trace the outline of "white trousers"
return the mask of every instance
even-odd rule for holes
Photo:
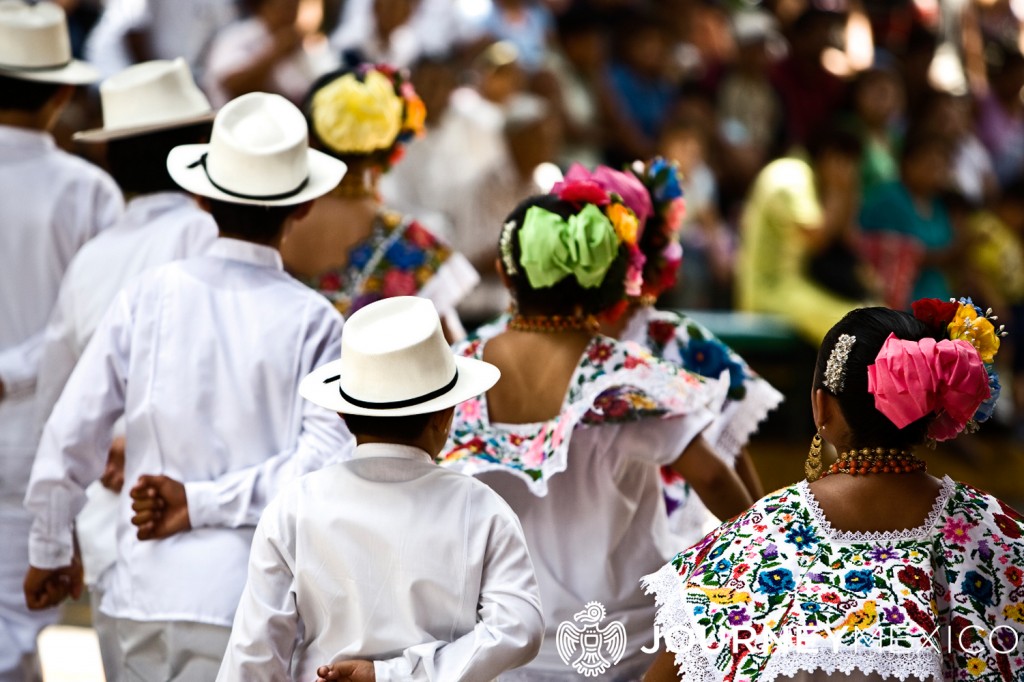
[[[200,623],[176,621],[158,621],[144,622],[117,618],[114,623],[121,657],[121,682],[211,682],[215,680],[227,647],[231,628]]]
[[[29,611],[24,601],[23,582],[28,566],[28,538],[32,518],[19,504],[15,505],[5,497],[0,503],[0,682],[25,682],[37,679],[34,672],[36,668],[36,637],[43,627],[58,622],[61,610],[55,608],[42,611]]]

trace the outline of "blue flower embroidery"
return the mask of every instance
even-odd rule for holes
[[[402,269],[410,269],[418,267],[424,263],[426,257],[424,251],[416,246],[403,240],[397,240],[385,251],[385,256],[388,261],[395,266]]]
[[[732,565],[731,561],[727,559],[722,559],[714,566],[714,571],[717,573],[726,573],[731,569]]]
[[[758,576],[758,580],[759,590],[770,595],[776,595],[791,590],[795,588],[795,582],[789,569],[779,568],[769,571],[763,571]]]
[[[819,541],[813,529],[803,524],[794,524],[787,533],[786,537],[786,541],[795,545],[798,550],[805,550],[810,548]]]
[[[872,571],[868,570],[850,570],[844,577],[844,585],[847,590],[864,594],[868,593],[874,586],[874,580]]]
[[[992,605],[993,585],[989,580],[977,572],[978,571],[967,571],[961,584],[961,588],[971,599],[984,605]]]

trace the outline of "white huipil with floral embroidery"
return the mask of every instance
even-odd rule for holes
[[[1024,518],[999,500],[946,478],[928,518],[916,529],[894,532],[849,532],[833,530],[805,481],[768,495],[739,517],[725,524],[643,581],[658,603],[656,625],[668,650],[675,653],[681,679],[690,682],[770,682],[777,679],[825,679],[842,672],[858,680],[976,680],[983,682],[1024,679]]]
[[[713,420],[717,386],[656,359],[639,346],[596,336],[585,350],[571,381],[558,418],[537,424],[496,424],[489,421],[486,394],[457,406],[451,436],[442,456],[442,464],[480,477],[506,499],[521,520],[536,569],[547,629],[542,651],[530,665],[509,675],[507,679],[576,680],[579,674],[560,659],[556,649],[556,632],[560,622],[569,621],[591,601],[600,601],[607,610],[606,622],[622,621],[627,634],[626,656],[600,679],[636,679],[652,661],[639,648],[650,643],[654,609],[635,580],[673,555],[675,538],[669,531],[658,467],[672,463]],[[477,340],[456,349],[465,356],[482,358],[485,342]]]

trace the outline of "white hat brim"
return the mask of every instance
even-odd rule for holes
[[[202,123],[211,122],[215,119],[216,112],[212,111],[202,114],[183,118],[145,125],[120,128],[102,128],[76,132],[71,139],[75,141],[85,143],[100,143],[112,140],[144,135],[162,131],[185,127]]]
[[[299,390],[302,397],[329,410],[343,414],[388,417],[400,417],[431,413],[451,407],[485,392],[495,385],[500,377],[500,371],[493,364],[457,355],[454,359],[458,372],[458,379],[454,387],[442,395],[425,402],[404,407],[388,409],[370,408],[354,405],[341,396],[338,379],[341,369],[341,360],[337,360],[317,368],[302,380]]]
[[[11,67],[0,67],[0,75],[29,81],[73,85],[86,85],[98,82],[101,78],[100,72],[90,64],[79,60],[73,60],[61,68],[40,70],[21,70]]]
[[[307,150],[308,158],[308,180],[301,191],[282,199],[271,200],[255,198],[245,198],[232,195],[218,189],[212,184],[203,167],[194,164],[209,150],[209,144],[194,144],[175,147],[170,152],[167,159],[167,169],[172,179],[181,187],[193,194],[230,203],[264,206],[282,206],[295,205],[310,201],[330,192],[340,183],[347,170],[346,164],[339,160],[316,150]]]

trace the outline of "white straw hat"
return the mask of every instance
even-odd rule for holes
[[[216,114],[209,144],[182,145],[171,150],[167,160],[168,171],[176,183],[193,194],[233,203],[268,206],[300,204],[326,194],[339,184],[346,171],[345,163],[309,147],[306,120],[297,107],[281,96],[267,93],[250,93],[230,101]]]
[[[65,12],[59,5],[49,2],[29,4],[20,0],[0,0],[0,75],[30,81],[75,85],[94,83],[100,78],[99,72],[89,64],[72,58],[70,42]]]
[[[341,358],[318,368],[305,377],[300,386],[300,394],[307,399],[330,410],[344,414],[395,417],[431,413],[453,406],[486,391],[496,383],[500,376],[499,370],[489,363],[454,355],[444,338],[438,313],[430,300],[417,297],[394,297],[372,303],[357,311],[346,321],[342,335]]]
[[[157,60],[134,65],[105,80],[99,87],[103,116],[103,128],[76,133],[73,139],[85,142],[98,142],[140,135],[212,121],[215,115],[208,100],[195,83],[186,61],[182,57],[174,60]]]

